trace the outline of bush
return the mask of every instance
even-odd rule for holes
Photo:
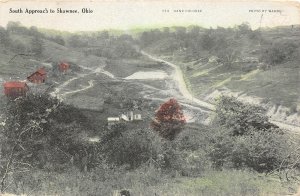
[[[273,170],[279,167],[282,161],[286,159],[291,148],[286,135],[281,134],[274,132],[269,132],[253,130],[250,130],[247,135],[237,136],[233,136],[227,131],[223,130],[216,132],[211,140],[211,149],[209,153],[209,156],[215,168],[230,167],[238,169],[245,168],[250,168],[256,171],[261,172],[268,172]]]
[[[120,166],[121,165],[128,165],[132,169],[136,168],[149,161],[156,160],[161,150],[161,141],[159,137],[149,129],[136,129],[130,130],[124,125],[117,125],[110,130],[106,133],[102,140],[102,152],[106,160],[111,164]]]
[[[215,123],[225,127],[226,129],[230,129],[233,136],[240,135],[245,135],[248,131],[253,129],[266,131],[272,128],[277,128],[279,127],[269,122],[267,116],[265,116],[265,110],[261,107],[243,103],[239,101],[233,97],[229,97],[223,96],[219,98],[216,109],[216,114]]]
[[[18,53],[22,53],[26,52],[27,49],[25,44],[19,40],[16,40],[12,41],[10,45],[13,52]]]
[[[2,131],[4,138],[4,142],[0,144],[4,160],[9,161],[11,153],[14,159],[35,168],[62,169],[70,164],[72,158],[75,165],[82,167],[82,159],[89,159],[84,164],[92,167],[94,159],[94,154],[93,147],[88,145],[81,137],[82,133],[86,133],[93,128],[88,125],[90,124],[83,114],[76,108],[72,106],[63,104],[60,101],[45,94],[41,95],[31,95],[9,101],[5,109],[6,123]]]
[[[220,168],[223,166],[237,168],[250,168],[259,172],[269,172],[279,167],[282,161],[286,159],[291,148],[288,137],[283,132],[274,125],[268,122],[268,118],[264,115],[264,110],[258,107],[241,103],[234,98],[226,97],[221,97],[217,107],[216,124],[215,129],[210,138],[211,144],[209,152],[209,156],[215,167]]]
[[[270,64],[273,65],[284,63],[284,62],[292,59],[295,57],[294,53],[296,50],[297,46],[295,43],[291,42],[276,42],[278,43],[274,43],[270,46],[264,50],[260,58],[261,60],[262,61]]]

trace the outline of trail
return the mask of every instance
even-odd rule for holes
[[[106,75],[110,77],[111,78],[115,78],[115,76],[111,73],[102,69],[103,68],[99,67],[95,69],[81,65],[79,65],[80,68],[91,71],[91,72],[96,74],[101,73]]]
[[[174,72],[173,77],[176,82],[177,80],[179,90],[182,95],[183,96],[187,99],[191,101],[204,108],[208,109],[212,112],[216,111],[215,110],[215,105],[209,103],[198,99],[194,97],[193,96],[189,91],[184,80],[183,74],[179,66],[167,61],[154,56],[144,51],[141,51],[141,55],[142,54],[155,61],[162,62],[170,66],[174,69]],[[300,126],[290,124],[271,119],[270,118],[270,122],[276,125],[281,128],[289,131],[292,133],[296,134],[300,134]]]
[[[60,94],[59,93],[62,89],[68,85],[73,81],[79,79],[79,77],[74,77],[66,81],[57,87],[56,87],[54,91],[50,93],[51,96],[55,96]]]
[[[93,74],[97,74],[101,73],[106,75],[110,77],[111,78],[115,78],[114,75],[109,72],[104,70],[100,67],[99,67],[95,69],[91,68],[81,65],[78,66],[81,68],[89,71],[89,73],[83,74],[79,74],[71,78],[60,85],[56,87],[54,91],[49,94],[52,96],[56,96],[60,99],[62,100],[68,95],[73,94],[87,90],[93,87],[94,85],[94,80],[89,80],[88,83],[89,85],[84,87],[80,89],[73,90],[67,91],[63,93],[60,93],[62,90],[72,82],[79,79],[89,76]]]
[[[198,99],[193,96],[189,91],[184,80],[184,78],[181,69],[176,65],[170,62],[160,59],[149,54],[143,51],[141,51],[142,54],[155,61],[162,62],[170,66],[174,69],[173,78],[177,83],[178,84],[178,88],[181,94],[188,100],[195,103],[200,106],[210,110],[213,111],[215,110],[215,106],[211,104]]]
[[[73,91],[69,91],[61,94],[60,96],[63,97],[67,96],[67,95],[76,93],[87,90],[93,87],[94,85],[94,80],[92,80],[88,81],[88,83],[89,85],[85,87],[81,88],[83,89],[78,89]]]

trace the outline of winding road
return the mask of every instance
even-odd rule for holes
[[[180,103],[187,108],[193,111],[199,111],[204,114],[205,113],[209,113],[213,114],[215,110],[215,105],[199,99],[194,97],[190,92],[187,87],[185,82],[183,74],[179,66],[165,60],[152,55],[144,51],[141,51],[141,54],[153,60],[153,61],[162,62],[166,65],[170,66],[173,70],[171,77],[171,82],[175,83],[175,87],[177,87],[177,92],[179,92],[184,99]],[[113,74],[109,72],[104,70],[100,67],[96,68],[92,68],[80,65],[81,68],[89,72],[84,74],[79,74],[71,78],[55,88],[51,95],[56,96],[62,100],[68,95],[81,92],[91,88],[93,88],[95,81],[90,79],[88,76],[95,74],[97,75],[101,73],[106,75],[112,79],[125,82],[127,80],[120,78],[116,78]],[[270,121],[278,126],[291,132],[296,134],[300,134],[300,127],[296,125],[290,124],[283,122],[270,119]],[[82,88],[74,90],[69,90],[69,91],[65,89],[68,85],[74,81],[82,78],[86,78],[88,85],[82,87]],[[153,100],[162,101],[160,102],[166,101],[162,98],[153,96],[153,95],[145,90],[144,98]],[[163,93],[164,91],[151,86],[152,85],[144,84],[139,82],[139,84],[144,86],[146,89],[155,90],[154,93]],[[210,120],[207,117],[202,123],[208,124]],[[178,94],[173,94],[173,96],[178,97]],[[61,92],[63,88],[65,92]]]
[[[149,54],[144,51],[141,51],[142,54],[155,61],[162,62],[170,66],[174,69],[173,76],[172,76],[175,81],[177,84],[179,90],[182,95],[183,96],[188,100],[194,103],[195,103],[201,107],[214,111],[215,110],[215,106],[211,104],[198,99],[193,96],[189,91],[184,80],[184,78],[181,69],[176,65],[170,62],[160,59]]]
[[[184,80],[184,77],[180,67],[172,63],[154,56],[144,51],[141,51],[141,54],[153,60],[158,62],[162,62],[167,65],[171,66],[174,70],[173,77],[176,82],[177,82],[179,90],[184,97],[190,101],[197,104],[198,105],[213,112],[215,111],[215,105],[212,104],[198,99],[193,96],[189,91]],[[271,119],[270,118],[270,122],[276,125],[281,128],[289,131],[292,133],[296,134],[300,134],[300,128],[299,126]]]

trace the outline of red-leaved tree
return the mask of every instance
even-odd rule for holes
[[[185,124],[187,123],[182,110],[181,107],[177,101],[177,100],[172,98],[160,106],[158,110],[156,111],[155,118],[152,122],[151,125],[154,130],[154,131],[158,132],[160,136],[164,138],[169,140],[173,140],[182,130]]]

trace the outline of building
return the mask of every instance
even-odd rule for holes
[[[118,117],[108,117],[107,120],[109,126],[117,124],[121,122],[125,122],[140,121],[142,120],[142,118],[141,114],[135,114],[131,111],[129,112],[126,113],[128,114],[122,114]]]
[[[6,82],[3,84],[4,88],[4,94],[9,97],[14,98],[22,96],[26,96],[27,92],[29,91],[29,87],[28,86],[25,82],[15,81],[9,81],[11,82]]]
[[[43,83],[45,82],[47,75],[46,70],[45,72],[45,68],[41,68],[39,69],[35,72],[31,74],[31,75],[27,77],[28,81],[30,81],[30,82],[38,84]]]
[[[70,66],[71,65],[65,62],[62,62],[58,64],[59,71],[63,72],[67,72],[65,71],[69,70]]]
[[[108,126],[114,125],[119,123],[120,122],[120,118],[118,117],[109,117],[107,118],[108,124]]]

